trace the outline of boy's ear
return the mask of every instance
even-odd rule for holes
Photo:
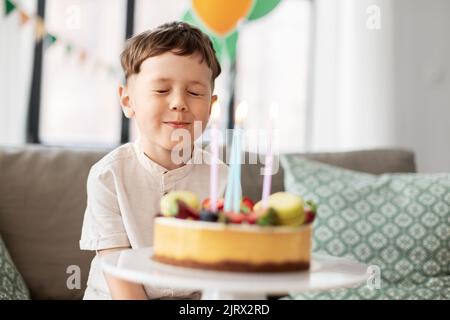
[[[121,106],[124,113],[127,118],[132,118],[134,115],[134,110],[132,109],[130,95],[129,96],[129,91],[126,85],[119,85],[118,92]]]
[[[209,115],[211,115],[212,107],[213,104],[215,104],[213,103],[217,101],[218,97],[217,95],[213,95],[211,98],[211,102],[209,110]]]

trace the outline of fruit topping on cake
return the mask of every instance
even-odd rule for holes
[[[201,207],[198,197],[194,193],[186,191],[174,191],[167,194],[161,198],[160,205],[162,215],[168,217],[174,217],[182,219],[192,219],[197,220],[200,218],[198,213]]]
[[[315,218],[317,210],[316,204],[312,201],[304,201],[303,198],[297,195],[285,192],[278,192],[270,195],[266,202],[267,206],[263,208],[263,202],[260,201],[255,204],[250,198],[244,196],[241,201],[240,212],[224,212],[224,199],[218,199],[216,203],[217,212],[211,211],[211,202],[209,198],[205,199],[201,203],[194,193],[185,191],[173,191],[161,198],[161,215],[167,217],[174,217],[180,219],[187,219],[230,224],[246,224],[262,226],[283,226],[298,227],[302,225],[312,223]]]

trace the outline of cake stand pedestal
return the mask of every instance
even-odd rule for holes
[[[166,265],[152,260],[153,251],[151,247],[137,249],[128,249],[107,254],[101,256],[101,264],[104,271],[114,276],[130,281],[153,286],[195,290],[202,290],[202,300],[243,300],[266,299],[268,295],[286,295],[290,293],[315,290],[326,290],[347,287],[352,287],[362,283],[368,279],[369,275],[367,271],[368,266],[348,259],[316,254],[312,255],[310,270],[299,272],[273,273],[246,273],[209,271]]]

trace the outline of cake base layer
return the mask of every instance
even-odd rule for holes
[[[309,262],[301,262],[289,263],[289,262],[277,264],[273,263],[267,263],[256,265],[242,262],[226,261],[218,263],[203,263],[191,260],[180,260],[156,255],[152,257],[155,261],[176,266],[208,270],[219,271],[247,272],[258,273],[258,272],[265,273],[285,272],[292,271],[309,270]]]
[[[308,225],[297,227],[263,227],[252,225],[228,224],[184,220],[173,218],[157,218],[155,222],[154,247],[154,260],[163,263],[185,267],[224,271],[253,272],[276,272],[305,270],[309,268],[310,261],[312,226]]]

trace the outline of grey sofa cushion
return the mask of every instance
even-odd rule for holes
[[[81,227],[86,201],[86,180],[90,167],[103,156],[103,152],[91,152],[30,146],[26,148],[0,148],[0,231],[9,250],[12,258],[27,284],[32,299],[78,299],[82,297],[84,286],[87,279],[92,253],[79,250],[78,241],[80,237]],[[69,290],[65,284],[69,275],[66,271],[70,265],[80,266],[82,289]]]
[[[395,149],[374,149],[368,150],[327,153],[314,153],[296,154],[296,156],[305,158],[340,167],[358,171],[376,174],[400,172],[416,172],[415,158],[413,152],[407,150]],[[263,176],[260,174],[262,166],[261,164],[255,164],[251,165],[246,165],[242,172],[242,184],[243,194],[254,200],[259,200],[261,197]],[[280,164],[278,172],[272,177],[272,193],[284,190],[284,171]],[[250,156],[246,153],[246,160]]]
[[[35,146],[13,148],[0,147],[0,231],[9,250],[12,258],[26,282],[33,299],[80,299],[84,291],[93,253],[80,250],[78,245],[86,202],[86,180],[90,167],[110,150],[66,149]],[[377,150],[360,152],[329,154],[309,154],[305,157],[358,170],[375,173],[388,172],[406,172],[415,170],[414,157],[411,152],[398,150]],[[260,165],[243,165],[242,170],[242,186],[244,195],[256,200],[261,196],[261,184]],[[68,275],[65,270],[72,265],[79,266],[81,271],[81,289],[69,290],[66,285]],[[273,180],[273,192],[283,190],[283,172],[280,166],[280,170]]]

